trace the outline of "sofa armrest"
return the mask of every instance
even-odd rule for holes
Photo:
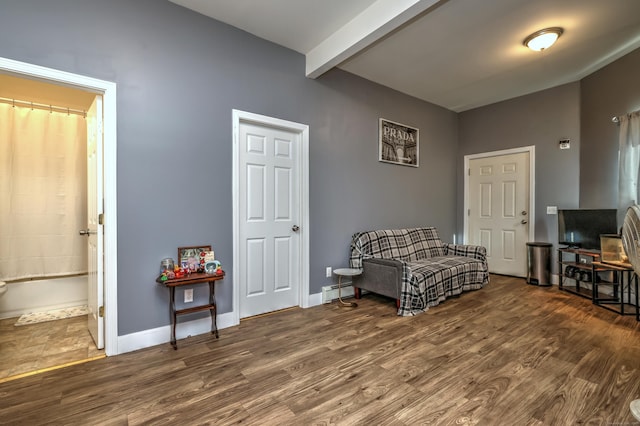
[[[452,255],[463,256],[473,258],[482,261],[486,263],[486,248],[483,246],[474,245],[470,245],[452,244],[444,243],[446,255]]]
[[[374,258],[369,258],[362,261],[363,271],[361,275],[353,277],[353,286],[365,290],[396,299],[400,298],[401,292],[403,268],[403,263],[397,260]]]

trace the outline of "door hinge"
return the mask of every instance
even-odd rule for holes
[[[471,176],[471,168],[469,168],[468,171],[468,176]]]
[[[471,210],[469,208],[468,210],[468,216],[472,215],[471,214]]]
[[[99,225],[103,225],[104,223],[104,214],[102,213],[101,212],[98,216],[98,223]]]
[[[99,317],[104,317],[104,306],[100,306],[98,310],[98,313]]]

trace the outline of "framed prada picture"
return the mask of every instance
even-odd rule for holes
[[[419,129],[385,119],[379,118],[379,161],[408,166],[419,167]]]

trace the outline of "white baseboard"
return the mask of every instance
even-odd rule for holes
[[[145,348],[170,342],[171,330],[171,325],[164,326],[120,336],[118,336],[118,347],[117,353],[121,354]],[[176,337],[178,340],[188,337],[211,332],[211,318],[207,317],[196,320],[181,322],[179,319],[176,329]],[[225,313],[217,316],[217,328],[220,330],[233,326],[233,313]]]
[[[316,293],[314,294],[310,294],[308,300],[309,307],[317,306],[322,304],[322,293]]]
[[[141,331],[121,336],[118,336],[118,343],[117,354],[121,354],[145,348],[170,342],[171,330],[171,325],[167,325],[160,327]],[[208,317],[196,320],[180,322],[180,318],[176,328],[176,339],[180,339],[201,334],[210,333],[211,329],[211,319]],[[233,318],[234,318],[233,312],[217,315],[217,326],[218,330],[222,330],[234,326]],[[309,307],[317,306],[322,304],[322,293],[310,294],[307,302]]]
[[[334,300],[337,300],[339,297],[339,289],[338,285],[333,285],[329,286],[324,286],[322,289],[322,303],[330,303]],[[353,297],[355,293],[351,282],[347,282],[349,283],[342,284],[340,292],[342,298],[346,298]]]

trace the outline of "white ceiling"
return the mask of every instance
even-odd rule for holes
[[[306,75],[314,79],[335,66],[372,81],[458,112],[579,80],[640,46],[640,0],[170,0],[176,3],[306,55]],[[531,33],[549,26],[563,26],[564,33],[555,45],[543,52],[532,52],[522,45],[524,38]]]

